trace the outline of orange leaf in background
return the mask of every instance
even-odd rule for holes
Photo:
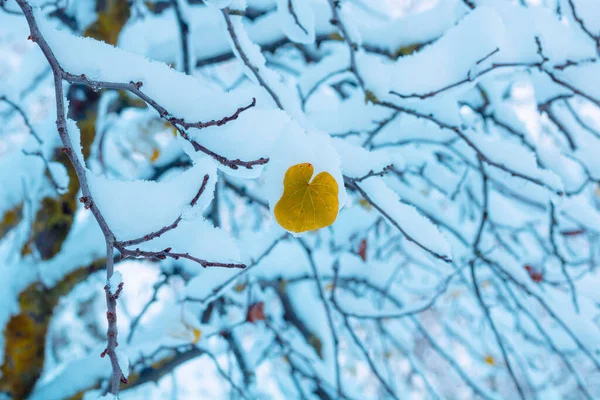
[[[561,231],[561,235],[566,236],[577,236],[582,234],[586,232],[584,231],[586,230],[580,229],[576,230],[571,230]]]
[[[151,163],[154,163],[158,158],[160,154],[160,152],[159,150],[155,148],[155,150],[154,148],[151,156],[150,159],[149,159]]]
[[[266,317],[264,311],[264,303],[262,302],[258,302],[251,305],[248,310],[246,320],[249,322],[254,323],[257,321],[262,321],[266,319]]]
[[[366,262],[367,253],[366,255],[367,247],[367,241],[366,239],[362,239],[359,245],[358,250],[358,254],[361,258],[362,260]]]
[[[525,265],[524,269],[525,268],[529,274],[532,280],[537,283],[541,282],[543,279],[543,274],[540,272],[536,270],[529,265]]]
[[[339,207],[338,194],[338,184],[331,174],[327,172],[321,172],[311,181],[314,171],[313,165],[309,163],[302,163],[290,167],[285,174],[283,185],[284,189],[283,195],[276,205],[274,211],[277,222],[286,230],[298,233],[319,229],[331,225],[337,217]]]

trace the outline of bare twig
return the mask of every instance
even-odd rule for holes
[[[56,180],[50,168],[49,162],[46,158],[41,151],[37,151],[31,152],[24,150],[22,150],[23,154],[30,156],[35,156],[41,159],[45,166],[46,171],[52,185],[56,192],[60,194],[67,190],[67,188],[60,185]]]
[[[0,96],[0,101],[4,101],[6,103],[11,107],[22,117],[23,121],[29,130],[31,134],[40,145],[43,143],[40,137],[35,130],[31,124],[27,116],[21,107],[9,99],[5,96]]]
[[[300,22],[294,8],[293,1],[294,0],[287,0],[288,8],[289,13],[290,13],[293,18],[296,25],[307,35],[308,35],[308,31],[307,30]]]
[[[250,69],[258,82],[268,93],[279,108],[283,110],[284,108],[278,96],[261,75],[258,68],[252,62],[249,58],[238,37],[231,19],[229,8],[223,8],[222,11],[227,27],[227,29],[231,38],[237,53],[246,67]]]
[[[74,148],[67,130],[63,86],[63,81],[84,84],[93,88],[122,89],[127,90],[137,95],[158,111],[162,118],[168,117],[169,113],[157,103],[139,90],[141,83],[117,83],[94,81],[87,79],[84,75],[78,76],[64,71],[52,50],[41,33],[34,16],[31,6],[24,0],[17,0],[30,28],[30,39],[37,44],[43,53],[51,68],[54,76],[55,96],[57,115],[56,123],[59,135],[63,144],[63,150],[73,166],[81,187],[82,195],[81,200],[87,209],[91,211],[105,237],[107,254],[106,273],[107,283],[105,287],[106,297],[108,328],[107,335],[108,341],[107,346],[102,356],[108,355],[112,366],[109,392],[116,395],[119,390],[120,382],[127,383],[125,375],[129,371],[121,371],[116,352],[118,331],[117,326],[116,300],[121,292],[122,285],[113,293],[110,282],[114,269],[114,249],[116,248],[125,256],[144,257],[162,259],[169,257],[176,259],[183,258],[189,259],[207,267],[245,268],[243,264],[213,262],[192,256],[187,253],[171,253],[170,248],[157,252],[145,252],[138,249],[134,250],[125,249],[116,238],[96,204],[90,191],[86,175],[86,167]],[[207,177],[205,177],[204,183],[197,196],[192,199],[191,205],[195,203],[206,185]],[[212,121],[202,125],[203,127],[217,125],[225,122]],[[152,232],[148,237],[156,237],[165,232]],[[235,119],[241,111],[237,111],[232,117],[225,117]],[[232,165],[241,165],[239,161],[233,160]]]
[[[155,238],[159,237],[163,234],[176,228],[182,219],[182,215],[179,215],[174,222],[154,232],[145,235],[141,237],[136,239],[123,241],[119,241],[116,245],[118,249],[135,245],[150,241]],[[201,186],[197,193],[190,202],[189,204],[192,208],[195,206],[199,198],[202,194],[206,188],[209,178],[209,174],[205,175]]]
[[[54,75],[55,93],[57,116],[57,123],[58,132],[63,144],[65,152],[75,170],[84,197],[89,199],[89,208],[101,229],[106,239],[107,255],[106,275],[107,286],[113,274],[114,263],[113,258],[113,253],[115,237],[104,218],[92,199],[87,180],[85,169],[73,147],[71,140],[67,131],[63,89],[62,85],[63,77],[63,71],[54,54],[40,32],[31,7],[25,0],[16,0],[22,10],[29,25],[32,40],[39,46],[51,67]],[[118,393],[120,383],[124,376],[120,368],[115,349],[117,345],[116,300],[110,293],[110,288],[106,288],[107,318],[109,324],[108,333],[108,344],[104,354],[109,356],[113,370],[111,381],[110,392],[114,394]]]
[[[437,119],[431,114],[426,114],[407,108],[399,106],[389,102],[377,102],[382,106],[400,111],[413,116],[427,120],[432,122],[441,128],[452,131],[459,137],[473,150],[474,150],[478,157],[487,164],[505,172],[511,175],[525,180],[543,187],[552,192],[560,195],[564,194],[562,190],[555,188],[549,186],[540,179],[528,175],[512,169],[503,164],[491,159],[479,149],[476,145],[459,127],[451,125]]]
[[[182,69],[185,74],[189,75],[191,71],[190,70],[190,56],[189,52],[190,48],[189,41],[189,24],[183,14],[178,0],[171,0],[172,5],[175,11],[177,22],[179,29],[181,45],[183,67]]]
[[[399,225],[397,221],[388,214],[378,203],[373,200],[365,190],[361,187],[357,181],[351,178],[345,177],[345,181],[350,187],[354,187],[364,198],[367,201],[376,209],[394,226],[402,233],[407,240],[415,244],[422,249],[434,257],[443,261],[447,263],[451,263],[452,261],[448,256],[438,253],[430,249],[426,246],[418,241],[414,238]]]
[[[350,65],[350,70],[356,77],[361,88],[365,91],[365,83],[357,68],[356,56],[356,52],[358,48],[357,44],[353,42],[345,25],[341,19],[339,12],[341,1],[339,0],[328,0],[332,14],[331,24],[337,27],[341,34],[344,41],[347,45],[349,51]]]
[[[124,90],[131,92],[143,100],[158,112],[160,117],[166,120],[175,127],[181,136],[192,144],[194,150],[202,152],[212,157],[222,164],[232,169],[237,169],[243,167],[250,169],[257,165],[263,165],[270,161],[266,158],[262,158],[252,161],[243,161],[239,159],[231,160],[210,150],[196,141],[190,138],[185,129],[192,127],[199,129],[215,126],[221,126],[228,122],[237,119],[242,112],[254,106],[257,102],[254,98],[248,106],[240,107],[232,114],[221,119],[202,122],[187,123],[182,119],[172,116],[172,114],[159,104],[140,90],[143,85],[143,82],[131,82],[127,83],[109,82],[91,80],[84,75],[76,75],[62,71],[61,67],[62,74],[65,80],[70,83],[74,83],[86,85],[95,90],[103,89]]]

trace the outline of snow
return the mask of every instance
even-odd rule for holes
[[[152,251],[161,251],[171,246],[171,253],[189,253],[193,256],[213,262],[236,263],[240,263],[240,256],[236,241],[231,236],[228,232],[213,226],[206,220],[196,220],[192,221],[181,221],[178,227],[149,242],[144,243],[139,246],[141,250]],[[185,267],[188,271],[195,273],[206,270],[194,261],[180,258],[179,263]],[[210,237],[210,241],[205,239]]]
[[[417,212],[415,208],[402,203],[397,195],[380,178],[374,178],[365,181],[359,185],[375,203],[379,205],[401,228],[405,232],[411,237],[410,241],[415,241],[431,251],[447,258],[451,258],[451,250],[443,235],[439,231],[429,220]]]
[[[587,28],[592,34],[596,35],[600,34],[600,22],[599,24],[600,14],[598,9],[595,5],[593,0],[573,0],[573,5],[576,13],[578,17],[582,19],[583,22]],[[572,11],[570,7],[566,9],[568,9],[572,16]]]
[[[439,37],[457,22],[464,12],[461,2],[456,0],[448,0],[437,2],[433,7],[428,10],[391,19],[389,22],[374,24],[364,17],[356,19],[363,41],[367,43],[376,43],[384,49],[392,54],[401,47],[416,44],[423,44],[431,41]]]
[[[197,77],[187,76],[172,69],[162,63],[152,61],[139,56],[91,39],[76,37],[61,31],[54,30],[41,20],[40,27],[49,44],[55,51],[55,55],[65,70],[76,75],[85,74],[88,79],[112,82],[143,82],[142,91],[150,97],[154,99],[174,116],[184,119],[189,122],[203,121],[222,118],[225,105],[233,110],[251,103],[251,98],[236,98],[235,93],[224,93]],[[103,64],[103,69],[97,66]],[[111,59],[110,63],[104,62]]]
[[[207,3],[214,6],[218,8],[225,8],[230,6],[232,2],[232,0],[207,0]]]
[[[290,118],[285,112],[278,110],[270,110],[251,108],[240,115],[236,120],[219,127],[215,126],[200,130],[196,129],[190,129],[189,136],[202,143],[213,151],[231,159],[241,159],[245,161],[250,161],[268,157],[274,144],[279,137],[285,133],[284,128],[290,123]],[[262,170],[262,166],[254,166],[251,171],[244,171],[244,167],[239,168],[246,178],[259,176]],[[240,176],[239,170],[232,170],[221,165],[217,166],[226,173]],[[193,150],[187,153],[194,159],[199,156]],[[240,148],[239,143],[247,144]]]
[[[404,95],[425,94],[468,77],[472,69],[482,70],[491,61],[487,60],[478,65],[478,61],[495,51],[502,43],[504,27],[501,18],[491,9],[487,7],[479,7],[461,20],[457,26],[448,30],[443,37],[415,54],[400,58],[393,63],[386,62],[366,53],[358,53],[358,61],[359,69],[367,81],[369,86],[379,98],[383,98],[391,91],[395,91]],[[474,37],[478,37],[477,42],[470,39]],[[464,43],[469,43],[469,47],[465,47]],[[439,65],[445,66],[440,70]],[[460,53],[460,57],[455,56]]]
[[[315,19],[312,7],[310,6],[311,1],[299,0],[277,0],[277,13],[279,20],[279,26],[283,33],[291,40],[297,43],[313,43],[315,39]],[[294,15],[290,12],[290,6],[293,11]]]
[[[581,195],[570,196],[564,199],[559,206],[559,209],[574,220],[581,225],[589,228],[597,232],[600,231],[600,213],[597,208],[592,205],[584,195],[580,194]]]
[[[539,180],[553,190],[561,193],[563,184],[560,178],[551,171],[542,169],[537,166],[535,154],[520,146],[515,143],[500,139],[491,139],[484,136],[478,135],[474,132],[464,131],[465,136],[470,140],[481,153],[498,165],[505,167],[512,171],[525,175],[531,178]]]
[[[91,193],[108,224],[119,240],[131,240],[155,231],[174,222],[196,195],[202,186],[205,175],[209,176],[206,187],[195,206],[199,209],[204,209],[210,204],[216,181],[216,172],[215,163],[209,158],[201,159],[192,167],[167,181],[126,181],[111,179],[102,175],[95,175],[88,171],[87,176]],[[140,222],[133,225],[132,220]]]
[[[360,146],[354,145],[345,140],[339,139],[333,139],[332,142],[340,157],[342,165],[342,170],[344,174],[352,178],[360,178],[365,176],[370,173],[378,173],[389,167],[393,164],[390,159],[385,150],[369,152],[369,151]]]

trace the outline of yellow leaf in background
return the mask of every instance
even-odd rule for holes
[[[290,167],[285,174],[283,185],[284,189],[283,195],[276,205],[274,211],[277,222],[286,230],[298,233],[319,229],[331,225],[337,217],[339,207],[338,194],[338,184],[331,174],[327,172],[321,172],[311,181],[314,171],[313,165],[309,163],[302,163]]]
[[[173,136],[177,136],[178,131],[177,130],[172,124],[168,122],[164,122],[164,126],[172,131]]]
[[[193,328],[190,326],[184,323],[184,326],[179,326],[175,328],[168,331],[168,335],[172,338],[186,342],[190,342],[195,345],[200,339],[202,334],[201,330],[197,328]]]
[[[169,316],[170,318],[174,318],[172,322],[165,323],[167,329],[166,334],[172,338],[188,343],[196,344],[200,339],[202,335],[202,332],[200,328],[200,323],[190,311],[182,310],[180,316],[179,313]]]
[[[364,208],[369,211],[373,208],[372,206],[365,198],[359,200],[359,204]]]
[[[495,361],[495,360],[491,355],[487,355],[484,360],[487,364],[492,365],[492,366],[496,364]]]
[[[193,329],[194,340],[193,338],[192,343],[195,344],[200,340],[202,333],[200,329]]]
[[[342,41],[344,40],[342,36],[339,34],[335,32],[328,35],[330,40],[338,41]]]
[[[369,103],[370,102],[375,104],[379,101],[375,94],[371,91],[370,90],[366,90],[365,95],[365,104]]]
[[[97,13],[98,19],[88,26],[84,32],[84,36],[100,40],[113,45],[117,44],[118,38],[120,33],[130,16],[130,8],[127,2],[119,0],[106,0],[98,3]]]
[[[392,56],[395,59],[400,58],[398,57],[410,55],[414,53],[424,46],[424,45],[416,43],[418,44],[413,44],[405,46],[403,46],[397,49]]]
[[[150,159],[149,159],[151,163],[154,163],[158,158],[160,154],[160,152],[159,150],[155,148],[155,150],[154,148],[151,156]]]
[[[245,284],[247,283],[239,283],[235,285],[234,290],[235,292],[240,293],[244,291],[247,285]]]

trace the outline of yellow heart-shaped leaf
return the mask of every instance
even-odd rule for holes
[[[282,196],[275,206],[274,212],[277,222],[286,230],[298,233],[314,230],[331,225],[336,219],[339,207],[338,194],[338,183],[329,172],[321,172],[311,181],[315,169],[311,163],[302,163],[290,167],[286,172],[283,183],[284,191]]]

